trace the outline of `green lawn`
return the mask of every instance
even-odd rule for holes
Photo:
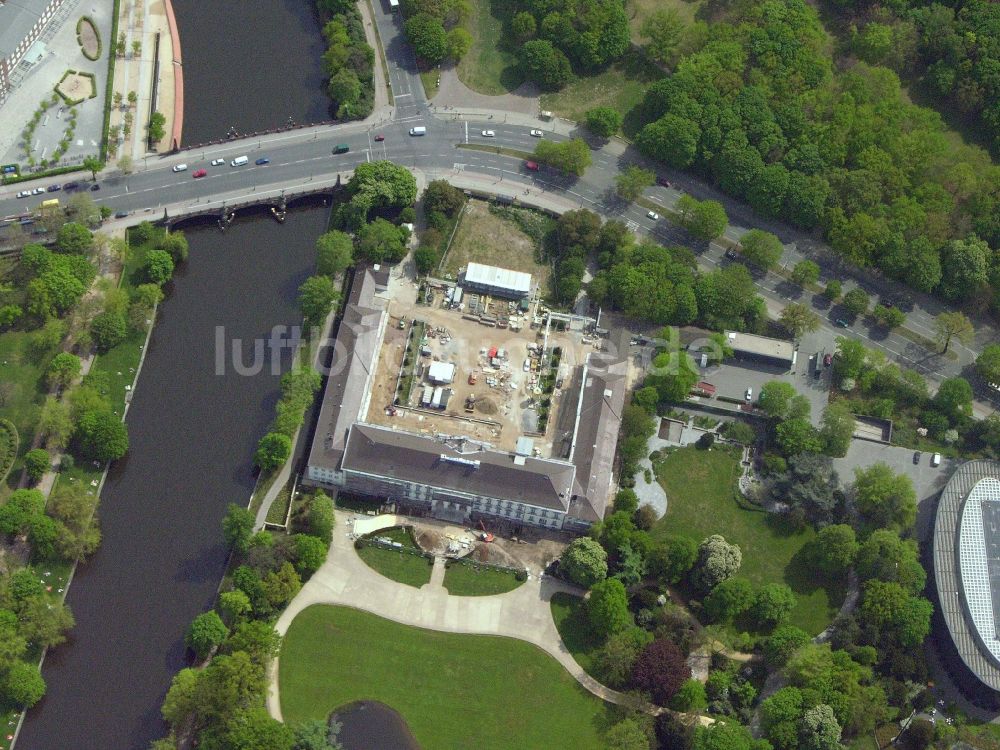
[[[654,536],[677,534],[699,541],[712,534],[721,534],[729,541],[739,545],[742,552],[742,564],[739,573],[755,584],[784,581],[794,590],[798,601],[789,621],[812,634],[822,631],[834,617],[845,594],[841,587],[821,584],[811,578],[802,554],[803,548],[816,534],[811,528],[795,533],[783,528],[779,518],[759,511],[745,510],[736,503],[735,494],[739,467],[737,459],[725,450],[704,451],[692,447],[678,450],[655,464],[656,474],[668,497],[668,512],[653,529]]]
[[[506,593],[520,586],[524,582],[518,580],[515,573],[511,571],[477,566],[473,563],[457,562],[449,565],[446,570],[443,584],[450,595],[461,596],[488,596]]]
[[[552,597],[550,607],[555,625],[567,649],[580,666],[591,676],[595,676],[592,671],[594,656],[604,643],[592,634],[586,617],[583,598],[563,592],[557,592]]]
[[[419,588],[430,581],[433,563],[431,559],[401,551],[373,546],[364,546],[357,549],[358,554],[364,562],[383,576],[404,584]],[[418,549],[408,530],[401,527],[397,527],[374,532],[370,537],[386,538],[402,544],[408,549]]]
[[[542,110],[549,110],[562,117],[575,121],[583,121],[586,110],[601,106],[609,106],[620,112],[626,119],[622,130],[627,134],[633,134],[638,128],[636,107],[640,104],[648,86],[663,75],[642,60],[641,55],[633,52],[598,75],[587,77],[576,78],[558,92],[542,94],[540,101]]]
[[[679,16],[687,25],[695,21],[696,14],[703,4],[703,0],[628,0],[626,7],[628,13],[631,38],[634,43],[641,44],[646,40],[640,35],[640,29],[643,21],[655,11],[659,10],[673,9],[677,11]]]
[[[587,693],[556,661],[529,643],[499,637],[450,634],[408,627],[352,609],[327,606],[312,606],[300,613],[291,624],[281,648],[279,675],[282,714],[289,725],[308,719],[325,720],[335,708],[356,700],[380,700],[401,713],[423,749],[432,750],[476,748],[480,750],[571,748],[579,750],[604,748],[600,735],[608,720],[605,704]]]
[[[458,74],[461,81],[471,89],[482,94],[499,95],[514,91],[523,81],[518,66],[516,47],[504,39],[504,20],[512,5],[504,0],[469,0],[470,16],[466,25],[473,38],[473,46],[458,64]]]

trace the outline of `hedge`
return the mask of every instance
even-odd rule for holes
[[[7,477],[16,460],[19,444],[19,439],[17,430],[14,424],[8,419],[0,419],[0,482],[3,482]]]
[[[90,16],[84,15],[79,19],[76,27],[77,41],[83,55],[89,60],[96,61],[100,58],[102,51],[102,41],[100,35],[98,26]],[[82,43],[81,32],[81,25],[86,22],[90,24],[97,40],[98,48],[95,57],[88,55]]]
[[[108,59],[108,69],[104,107],[104,118],[100,151],[100,161],[107,162],[110,119],[113,97],[114,72],[116,55],[109,52]],[[111,33],[111,41],[113,45],[118,37],[119,16],[121,0],[114,0]]]

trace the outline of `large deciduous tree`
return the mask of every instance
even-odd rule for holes
[[[712,535],[701,542],[698,549],[698,558],[696,566],[695,579],[696,584],[704,591],[708,591],[737,572],[742,562],[742,554],[739,546],[727,542],[722,535]]]
[[[587,588],[606,578],[608,570],[607,554],[602,546],[596,541],[587,537],[582,537],[573,541],[565,550],[560,559],[561,570],[569,580],[578,585]]]
[[[649,692],[654,702],[660,705],[667,705],[680,688],[683,683],[691,677],[691,671],[680,649],[671,641],[661,637],[648,645],[640,654],[633,668],[632,683],[636,688]]]
[[[624,630],[632,624],[632,618],[628,608],[626,591],[622,582],[614,578],[608,578],[595,584],[591,589],[586,608],[589,621],[594,634],[603,639]]]
[[[128,434],[126,426],[118,416],[109,411],[101,409],[88,411],[82,414],[78,420],[74,436],[77,449],[84,458],[100,461],[116,460],[124,456],[128,449]]]
[[[886,463],[878,462],[868,467],[856,469],[853,490],[857,510],[866,522],[873,528],[891,528],[903,531],[908,530],[914,523],[916,516],[916,495],[910,478],[901,474],[896,474]]]

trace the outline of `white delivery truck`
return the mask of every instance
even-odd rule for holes
[[[236,158],[231,161],[231,167],[237,167],[245,165],[248,163],[248,157],[244,155]]]

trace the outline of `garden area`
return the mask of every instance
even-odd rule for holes
[[[805,547],[817,535],[811,527],[798,532],[786,528],[781,518],[758,510],[747,509],[738,503],[736,484],[740,468],[737,458],[725,449],[702,450],[694,448],[684,448],[671,453],[665,459],[653,462],[656,475],[668,498],[668,513],[650,530],[654,538],[675,535],[688,537],[696,542],[714,534],[722,534],[731,543],[738,545],[742,552],[742,564],[738,573],[755,585],[770,583],[786,583],[796,595],[796,605],[787,621],[814,635],[820,632],[832,621],[843,599],[844,590],[812,579],[809,565],[803,560]]]
[[[367,565],[380,574],[395,581],[418,588],[430,582],[433,560],[423,554],[413,538],[412,531],[407,527],[395,527],[374,532],[356,542],[356,549],[359,556]]]
[[[324,720],[338,707],[358,699],[380,700],[401,713],[421,747],[438,749],[475,747],[483,749],[572,747],[578,750],[605,748],[600,732],[608,720],[605,705],[585,691],[556,661],[529,643],[498,637],[448,634],[408,627],[352,609],[315,605],[301,612],[288,629],[280,653],[279,684],[283,717],[289,723],[312,719]]]
[[[514,570],[476,564],[474,561],[456,560],[447,564],[443,585],[451,596],[488,596],[506,593],[519,587],[526,579],[523,573]]]

